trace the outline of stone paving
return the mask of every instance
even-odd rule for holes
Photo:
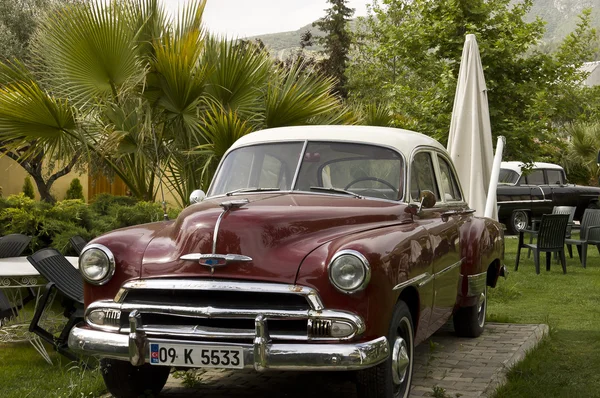
[[[504,383],[506,370],[519,361],[537,344],[548,331],[548,327],[543,325],[495,324],[491,323],[486,325],[485,333],[478,338],[474,339],[456,337],[450,323],[416,348],[411,397],[432,396],[434,387],[443,388],[447,397],[455,397],[458,392],[463,397],[486,397],[495,391],[496,387]],[[260,398],[264,397],[309,398],[356,397],[355,385],[346,373],[267,372],[214,370],[199,370],[196,376],[198,380],[193,387],[186,387],[183,378],[175,379],[172,375],[160,396],[167,398],[184,398],[200,396],[204,398]]]

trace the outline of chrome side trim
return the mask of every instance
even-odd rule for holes
[[[356,370],[368,368],[383,362],[389,357],[389,345],[386,337],[380,337],[369,341],[358,343],[328,344],[311,343],[291,344],[278,344],[270,343],[267,329],[262,329],[261,320],[256,319],[255,336],[254,344],[226,343],[219,342],[219,346],[243,347],[244,363],[247,369],[274,369],[295,371],[302,370]],[[83,327],[74,327],[69,334],[68,345],[73,351],[102,357],[127,361],[131,361],[132,355],[139,358],[145,357],[145,363],[149,362],[149,353],[146,348],[142,348],[145,352],[139,352],[129,353],[129,342],[130,336],[123,334],[108,333]],[[215,343],[184,340],[160,339],[152,339],[144,338],[142,347],[148,347],[150,343],[182,344],[192,348],[198,348]]]
[[[426,272],[424,273],[419,275],[406,281],[400,283],[395,286],[394,286],[393,290],[399,290],[412,285],[418,284],[418,287],[421,287],[430,282],[434,279],[434,276],[429,273],[430,272]]]
[[[464,260],[464,258],[457,262],[447,267],[436,273],[435,274],[436,278],[438,276],[440,276],[452,270],[458,266],[460,266]]]
[[[478,296],[485,292],[486,287],[487,283],[487,272],[471,275],[467,275],[468,287],[467,296]],[[461,275],[461,279],[465,277],[465,275]]]
[[[552,200],[517,200],[513,201],[498,201],[497,204],[501,204],[518,203],[543,203],[552,202]]]
[[[169,279],[168,279],[143,279],[126,282],[115,296],[114,301],[121,304],[124,300],[128,291],[134,289],[165,290],[198,290],[248,292],[267,293],[295,294],[303,296],[307,299],[312,309],[316,311],[323,310],[324,306],[316,290],[311,288],[297,285],[280,284],[276,283],[244,282],[212,280]]]

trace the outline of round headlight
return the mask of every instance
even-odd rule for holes
[[[106,247],[99,244],[91,244],[86,247],[79,259],[79,269],[84,279],[91,284],[100,285],[105,284],[113,276],[115,269],[115,263],[113,253]]]
[[[359,252],[352,250],[342,250],[334,255],[328,267],[330,281],[337,289],[345,293],[351,293],[362,290],[366,287],[370,279],[370,267],[366,258]]]

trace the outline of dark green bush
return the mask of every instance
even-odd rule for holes
[[[116,205],[125,206],[133,206],[137,201],[134,197],[120,196],[116,196],[105,193],[96,195],[91,202],[90,206],[93,212],[103,215],[108,215],[110,208]]]
[[[65,200],[75,199],[79,199],[80,200],[85,201],[85,199],[83,193],[83,187],[81,184],[80,180],[78,178],[74,178],[71,182],[68,189],[66,193]]]
[[[163,212],[160,204],[151,202],[136,202],[134,198],[113,196],[104,193],[97,196],[97,201],[89,205],[78,199],[64,200],[52,205],[45,202],[39,202],[26,197],[24,193],[4,198],[0,197],[0,235],[15,233],[20,233],[33,237],[27,252],[31,253],[45,247],[53,247],[59,250],[64,254],[75,254],[69,243],[69,238],[75,235],[79,235],[88,240],[115,229],[148,222],[161,221],[163,217]],[[169,209],[169,215],[174,218],[182,210],[176,209]]]
[[[24,182],[22,189],[25,196],[32,199],[35,199],[35,193],[33,185],[29,176],[26,176]]]

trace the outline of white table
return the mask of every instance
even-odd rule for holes
[[[12,307],[23,306],[24,297],[22,292],[26,290],[35,294],[36,308],[40,298],[42,288],[46,285],[48,281],[38,273],[36,269],[30,264],[26,257],[11,257],[9,258],[0,258],[0,290],[4,293]],[[14,311],[10,320],[2,320],[2,326],[0,326],[0,343],[11,343],[25,341],[29,341],[33,346],[48,363],[52,363],[46,350],[41,340],[34,334],[28,331],[29,325],[33,316],[33,312],[22,309]],[[67,256],[66,257],[75,268],[78,268],[78,257]],[[51,307],[51,301],[47,308]]]

